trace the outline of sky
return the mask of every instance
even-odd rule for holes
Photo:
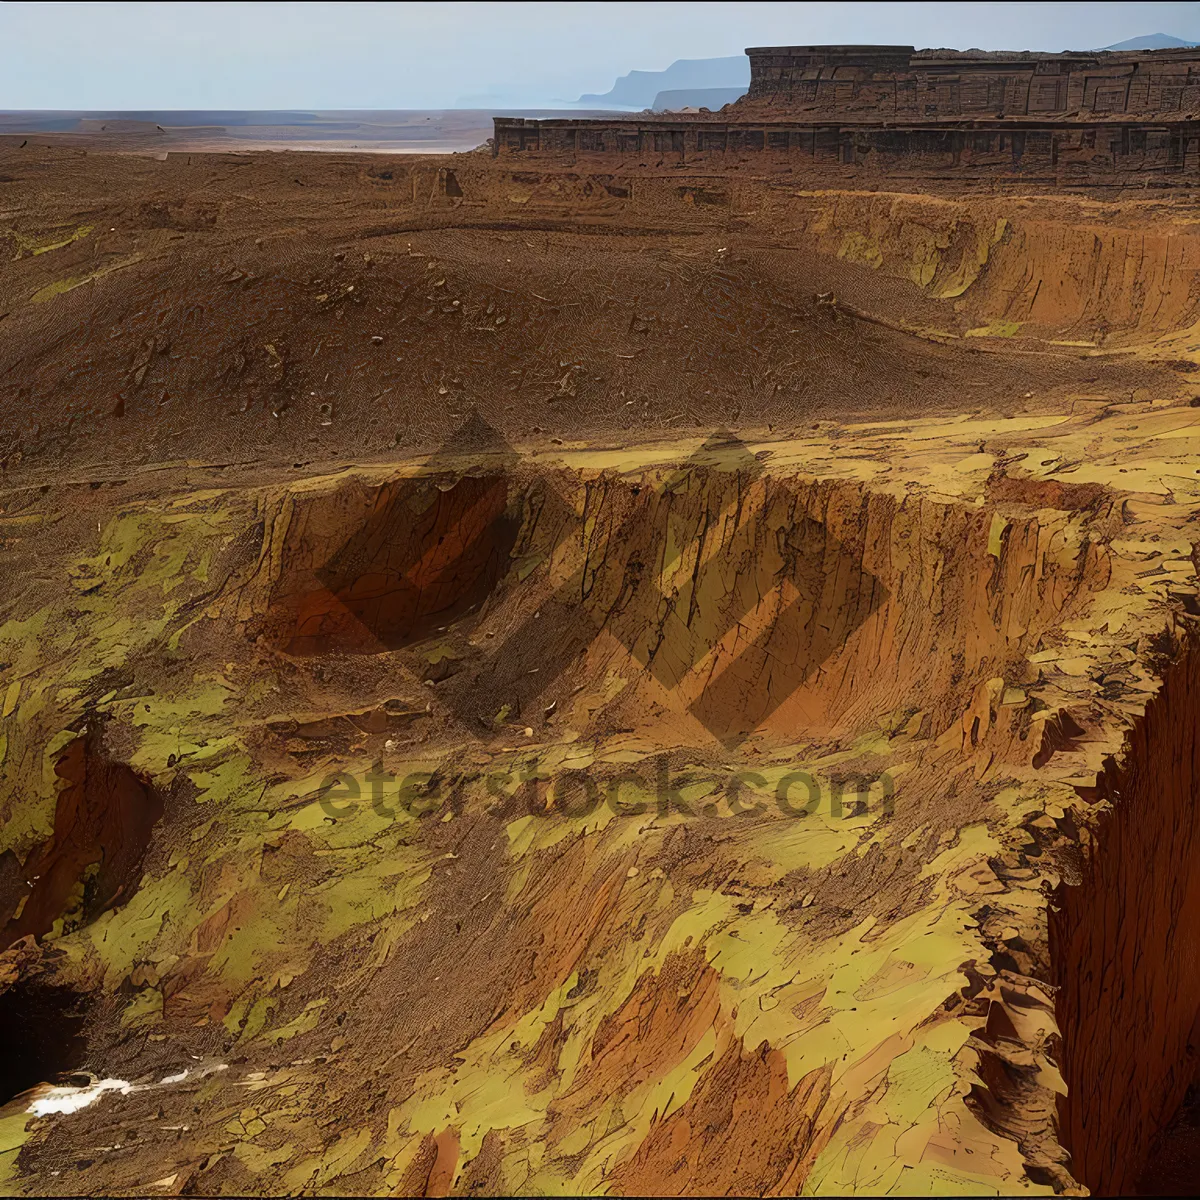
[[[0,3],[0,109],[131,110],[190,109],[391,109],[477,106],[550,107],[588,92],[602,93],[630,69],[658,70],[678,59],[738,55],[746,46],[868,42],[965,49],[1088,49],[1156,32],[1200,41],[1200,3],[566,3],[287,3],[270,3]]]

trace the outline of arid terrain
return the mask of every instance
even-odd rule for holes
[[[1101,1194],[1195,1190],[1200,867],[1192,809],[1200,760],[1200,283],[1200,193],[878,174],[523,164],[471,154],[116,154],[0,136],[0,1190],[12,1195]]]

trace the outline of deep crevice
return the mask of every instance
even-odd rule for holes
[[[0,995],[0,1106],[39,1083],[58,1082],[84,1066],[87,1045],[85,1027],[91,999],[69,987],[50,985],[37,978],[20,979]]]
[[[1195,785],[1200,776],[1200,648],[1194,639],[1176,650],[1175,663],[1164,672],[1162,688],[1131,733],[1123,762],[1107,764],[1098,781],[1096,795],[1111,804],[1088,843],[1077,887],[1065,883],[1057,890],[1049,924],[1052,973],[1057,988],[1056,1011],[1062,1038],[1061,1070],[1069,1092],[1059,1103],[1060,1139],[1072,1156],[1072,1174],[1093,1192],[1104,1194],[1156,1194],[1166,1181],[1157,1174],[1169,1159],[1174,1178],[1200,1186],[1200,1140],[1184,1107],[1200,1080],[1200,831],[1197,827]]]

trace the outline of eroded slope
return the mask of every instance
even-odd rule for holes
[[[713,439],[604,452],[545,445],[245,486],[200,471],[178,496],[133,482],[88,495],[102,528],[94,556],[49,549],[78,492],[69,486],[9,499],[55,597],[14,614],[0,632],[16,678],[6,697],[8,837],[19,858],[48,834],[55,804],[54,764],[90,719],[102,726],[105,749],[165,798],[138,888],[111,911],[64,919],[39,948],[22,941],[5,956],[19,977],[81,993],[104,987],[81,1067],[130,1083],[71,1116],[36,1118],[10,1107],[9,1187],[58,1192],[74,1166],[88,1191],[466,1191],[1057,1190],[1074,1184],[1053,1116],[1062,1083],[1047,935],[1048,887],[1079,884],[1077,849],[1095,803],[1085,791],[1153,695],[1169,639],[1184,637],[1197,592],[1189,531],[1199,499],[1193,409],[1134,405],[1094,416],[851,426],[792,441]],[[272,633],[281,598],[354,588],[322,568],[365,528],[380,495],[435,513],[448,503],[472,531],[515,525],[508,563],[481,605],[451,614],[446,627],[396,647],[316,645],[298,657]],[[472,588],[487,558],[389,560],[390,571]],[[503,490],[503,511],[467,503]]]

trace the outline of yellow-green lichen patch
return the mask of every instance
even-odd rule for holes
[[[33,257],[66,247],[81,239],[86,238],[93,230],[93,226],[84,224],[65,232],[58,230],[51,231],[44,234],[23,234],[13,229],[0,230],[0,234],[11,238],[17,246],[16,260],[26,255]]]
[[[23,1145],[30,1135],[26,1128],[31,1118],[23,1109],[0,1117],[0,1191],[6,1195],[14,1194],[7,1190],[12,1185],[16,1172],[16,1159]]]

